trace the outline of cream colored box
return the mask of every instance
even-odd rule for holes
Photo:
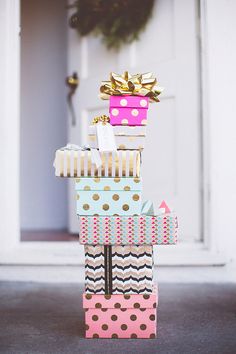
[[[146,133],[146,127],[144,126],[113,126],[116,144],[118,150],[143,150],[144,148]],[[98,148],[98,145],[96,133],[96,126],[92,124],[89,128],[88,143],[91,148]]]
[[[56,151],[54,163],[55,171],[55,176],[66,177],[140,177],[140,165],[141,161],[140,156],[140,152],[135,150],[129,150],[113,152],[104,152],[100,153],[102,164],[98,169],[92,161],[91,150],[83,150],[63,149],[63,148]]]

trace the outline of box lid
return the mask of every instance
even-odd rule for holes
[[[117,177],[111,178],[105,177],[107,178],[101,178],[97,177],[93,178],[86,178],[80,177],[82,178],[76,178],[75,181],[75,187],[76,191],[80,190],[90,191],[88,190],[94,191],[92,190],[101,191],[141,191],[142,189],[142,179],[140,178],[131,178],[133,177],[123,178]]]
[[[111,95],[110,98],[110,107],[118,107],[122,108],[133,107],[143,109],[148,109],[149,99],[148,97],[140,96],[133,96],[129,95],[117,96]]]
[[[156,308],[158,304],[158,293],[157,286],[154,286],[152,294],[116,294],[112,295],[98,294],[89,294],[83,293],[83,308],[97,308],[95,309],[104,308],[134,308],[132,309]]]
[[[146,136],[146,126],[113,126],[114,135],[117,136]],[[90,125],[88,131],[88,135],[96,135],[96,125]]]

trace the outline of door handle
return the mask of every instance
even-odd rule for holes
[[[76,116],[73,104],[73,100],[72,99],[79,84],[79,80],[78,75],[75,71],[72,75],[67,77],[66,80],[66,85],[68,86],[69,90],[67,97],[67,101],[71,116],[72,120],[72,125],[75,126],[76,124]]]

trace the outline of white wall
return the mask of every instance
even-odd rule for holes
[[[21,0],[21,129],[21,156],[20,160],[21,174],[20,188],[21,196],[21,229],[58,229],[67,227],[67,205],[66,182],[55,178],[52,164],[55,150],[59,147],[65,145],[67,140],[66,121],[66,92],[65,82],[67,63],[67,57],[66,38],[67,34],[66,5],[64,0]]]
[[[236,191],[236,118],[235,97],[236,67],[235,69],[236,57],[236,23],[235,19],[236,11],[236,0],[208,0],[202,2],[204,6],[206,21],[205,55],[206,59],[205,66],[205,87],[203,99],[205,103],[206,110],[204,119],[207,121],[209,134],[205,143],[209,153],[207,164],[210,172],[209,177],[209,190],[210,208],[209,213],[210,223],[211,243],[226,254],[229,259],[236,261],[236,229],[235,225]]]

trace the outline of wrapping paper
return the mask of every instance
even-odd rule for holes
[[[118,150],[143,150],[144,148],[146,132],[146,127],[144,126],[113,126],[114,135],[115,135],[116,146]],[[97,136],[96,133],[96,126],[92,125],[89,128],[88,142],[92,149],[93,148],[98,148]]]
[[[157,289],[154,287],[152,294],[136,295],[99,295],[83,294],[83,307],[85,310],[85,333],[86,338],[156,338],[156,310],[158,298],[157,295]]]
[[[110,104],[109,108],[110,118],[110,125],[121,125],[138,126],[147,124],[147,117],[148,99],[147,97],[133,96],[110,96]]]
[[[101,153],[102,167],[96,168],[95,164],[92,164],[91,157],[91,151],[73,150],[66,150],[58,149],[56,153],[54,164],[55,168],[55,175],[62,177],[109,177],[140,177],[140,152],[133,150],[129,150],[107,153],[108,152]]]
[[[88,246],[85,246],[85,293],[96,294],[139,294],[152,293],[153,285],[153,247],[145,245],[146,246],[106,246],[94,245]]]
[[[142,182],[140,178],[76,178],[76,186],[75,184],[77,203],[77,214],[80,215],[129,215],[140,214],[142,205],[141,200]]]
[[[79,216],[79,240],[81,244],[119,245],[145,244],[150,245],[150,244],[157,245],[171,245],[177,243],[177,229],[178,227],[177,218],[173,213],[164,214],[155,216],[146,215],[132,216]]]

